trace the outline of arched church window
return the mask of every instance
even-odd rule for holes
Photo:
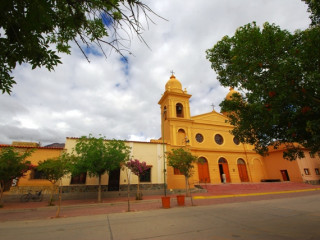
[[[177,140],[177,144],[180,145],[186,145],[187,142],[185,141],[187,140],[185,130],[183,129],[179,129],[178,131]]]
[[[184,117],[183,114],[183,105],[181,103],[177,103],[176,106],[176,116],[179,117]]]

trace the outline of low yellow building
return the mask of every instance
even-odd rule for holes
[[[163,172],[164,166],[163,155],[166,150],[166,146],[160,143],[141,142],[133,141],[125,141],[125,144],[130,147],[131,151],[130,155],[132,159],[137,159],[141,162],[146,162],[150,168],[142,179],[140,179],[141,189],[156,190],[163,188],[164,178]],[[128,181],[127,173],[125,168],[121,169],[120,168],[109,173],[102,176],[102,185],[104,185],[105,191],[114,191],[123,190],[126,188]],[[84,173],[79,176],[68,176],[63,179],[63,186],[79,186],[83,185],[90,186],[94,186],[98,185],[98,179],[95,177],[91,177]],[[77,142],[78,138],[67,137],[65,145],[65,148],[68,153],[72,153],[73,149],[74,149]],[[132,173],[130,176],[130,184],[135,185],[138,183],[138,177]]]
[[[50,182],[42,177],[40,172],[37,169],[38,163],[47,159],[56,158],[60,156],[64,148],[62,147],[41,147],[38,143],[26,142],[12,142],[12,145],[4,144],[0,144],[0,148],[10,147],[14,147],[16,151],[23,152],[32,151],[32,155],[25,159],[30,161],[34,168],[26,172],[25,176],[18,179],[14,179],[12,184],[13,188],[11,190],[14,192],[20,192],[21,189],[25,189],[21,191],[24,192],[30,189],[34,190],[43,189],[43,187],[47,188],[52,185]]]

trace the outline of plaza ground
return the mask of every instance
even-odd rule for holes
[[[93,240],[161,239],[174,240],[208,239],[221,240],[241,239],[246,240],[299,240],[304,239],[313,240],[320,239],[319,225],[320,209],[320,192],[318,187],[294,186],[290,184],[285,186],[273,186],[270,192],[260,192],[257,186],[251,186],[251,192],[244,193],[244,187],[234,186],[225,187],[226,195],[217,195],[209,194],[193,197],[197,206],[191,207],[188,200],[186,207],[178,207],[173,197],[171,201],[172,205],[171,209],[162,209],[160,200],[156,198],[132,202],[133,212],[125,212],[126,203],[121,201],[107,202],[100,204],[85,202],[75,204],[64,205],[62,218],[50,218],[47,214],[50,207],[26,208],[5,208],[0,211],[1,216],[0,231],[2,240],[14,240],[18,239],[31,240],[45,239],[50,240],[62,239]],[[231,188],[237,188],[239,193],[230,194]],[[39,216],[31,221],[30,216]]]

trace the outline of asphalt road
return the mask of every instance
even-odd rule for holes
[[[0,240],[7,240],[23,239],[28,240],[50,240],[71,239],[82,240],[86,239],[90,240],[155,239],[210,239],[221,240],[232,239],[261,240],[265,239],[298,240],[320,240],[320,193],[314,195],[277,199],[232,203],[206,206],[186,207],[136,212],[107,214],[54,219],[15,221],[0,222]]]

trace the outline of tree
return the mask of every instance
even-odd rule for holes
[[[17,64],[28,63],[32,66],[32,70],[38,67],[46,67],[50,72],[56,66],[61,63],[58,53],[71,53],[71,47],[70,43],[73,42],[79,47],[83,54],[88,59],[87,52],[91,50],[107,56],[103,46],[107,45],[122,55],[126,52],[130,53],[126,46],[132,32],[136,34],[143,43],[144,41],[141,35],[144,29],[140,21],[140,14],[144,15],[145,19],[152,22],[148,14],[152,14],[156,15],[147,5],[138,0],[114,0],[106,1],[102,0],[90,1],[61,0],[57,1],[15,0],[7,0],[0,3],[0,27],[1,31],[0,38],[0,90],[4,93],[10,94],[12,87],[15,83],[12,73]]]
[[[311,22],[311,26],[313,26],[320,25],[320,2],[317,0],[303,0],[307,5],[308,3],[308,12],[312,14],[310,16]]]
[[[189,179],[193,174],[194,173],[193,169],[194,167],[193,163],[197,162],[197,157],[193,155],[188,151],[184,150],[183,148],[179,148],[177,149],[172,149],[171,152],[167,152],[168,165],[180,171],[181,174],[185,176],[186,194],[188,197],[189,193]],[[192,197],[191,200],[192,202]]]
[[[132,173],[134,173],[138,178],[137,192],[136,197],[137,200],[142,200],[142,193],[140,193],[140,177],[144,175],[149,168],[150,170],[150,166],[147,166],[146,162],[141,162],[137,159],[132,160],[132,159],[126,163],[126,167],[130,169]]]
[[[225,36],[213,48],[206,51],[207,58],[218,75],[218,79],[222,85],[236,87],[241,93],[233,95],[232,100],[226,100],[221,103],[222,111],[227,112],[231,124],[236,127],[231,132],[243,143],[248,143],[254,145],[257,152],[263,155],[267,154],[269,147],[278,148],[285,145],[284,157],[291,160],[304,157],[303,148],[309,149],[311,154],[319,153],[320,149],[320,53],[319,49],[320,43],[320,26],[314,26],[302,31],[291,33],[273,24],[265,23],[261,28],[254,22],[238,28],[233,37]]]
[[[57,182],[60,181],[60,183],[58,187],[59,191],[59,197],[58,206],[56,214],[56,217],[59,217],[60,211],[62,192],[62,177],[63,177],[70,172],[70,164],[69,160],[71,157],[68,153],[63,153],[60,157],[51,159],[43,160],[45,161],[40,161],[38,166],[37,169],[42,172],[44,178],[51,182],[52,183],[52,187],[51,196],[49,201],[49,205],[53,205],[53,195],[55,191]]]
[[[108,141],[103,137],[95,138],[90,133],[89,137],[84,136],[79,139],[78,140],[74,150],[77,155],[76,160],[73,167],[73,173],[77,175],[83,172],[88,172],[90,177],[98,177],[98,202],[101,202],[101,178],[103,174],[108,173],[113,170],[120,168],[121,164],[129,159],[130,149],[123,141],[113,139]]]
[[[26,151],[22,153],[21,153],[17,151],[12,147],[7,147],[9,148],[2,148],[0,154],[0,206],[4,205],[3,204],[3,200],[2,198],[6,183],[11,185],[11,181],[15,178],[21,177],[32,167],[30,161],[26,161],[26,158],[30,156],[32,154],[32,150]]]

